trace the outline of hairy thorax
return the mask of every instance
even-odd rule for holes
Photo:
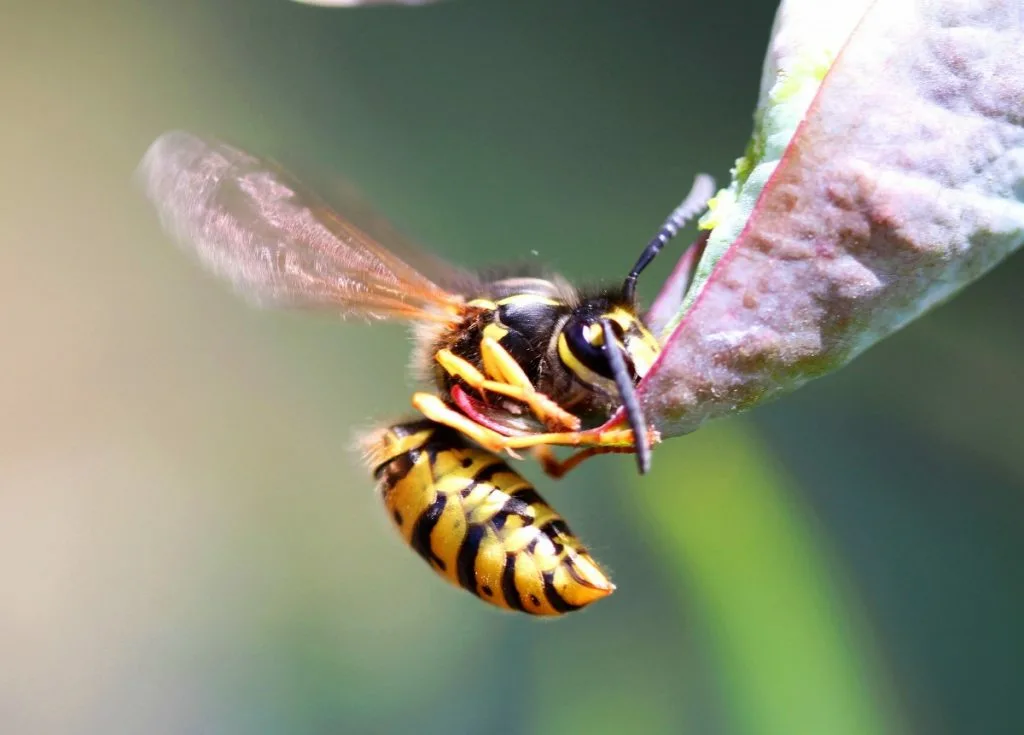
[[[418,333],[420,375],[433,381],[445,399],[451,402],[453,388],[469,389],[460,378],[453,376],[434,361],[436,353],[445,348],[486,374],[480,348],[483,338],[493,339],[518,363],[536,390],[550,397],[562,407],[586,419],[593,414],[596,422],[604,418],[614,401],[614,397],[581,382],[563,366],[557,350],[557,337],[579,301],[576,292],[566,284],[539,278],[524,277],[501,279],[483,283],[477,293],[467,296],[467,307],[461,319],[456,322]],[[481,396],[473,391],[473,398],[483,402],[497,421],[519,429],[519,421],[531,422],[521,403],[498,396]]]

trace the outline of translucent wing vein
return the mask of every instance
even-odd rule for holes
[[[338,215],[279,168],[228,145],[183,132],[169,132],[155,141],[143,158],[137,173],[167,232],[214,274],[227,281],[247,300],[262,305],[330,309],[344,316],[357,315],[373,318],[448,319],[462,301],[439,286]]]

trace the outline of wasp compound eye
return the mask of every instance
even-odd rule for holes
[[[615,378],[605,349],[603,332],[600,322],[596,320],[570,318],[563,330],[563,336],[570,355],[562,354],[563,362],[588,383],[585,370],[607,379]],[[577,369],[577,363],[586,370]]]

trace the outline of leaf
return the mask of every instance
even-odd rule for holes
[[[895,0],[837,5],[794,0],[780,6],[769,48],[754,134],[745,156],[736,162],[731,186],[715,197],[701,225],[710,232],[694,271],[679,267],[658,299],[661,314],[680,291],[678,277],[693,281],[661,333],[665,346],[661,359],[640,387],[647,413],[665,437],[690,432],[705,420],[745,409],[838,368],[973,281],[1021,245],[1024,231],[1024,6],[1017,0]]]

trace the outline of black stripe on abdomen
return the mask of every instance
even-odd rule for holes
[[[378,481],[384,479],[387,485],[393,486],[404,480],[419,460],[421,453],[420,449],[416,448],[383,462],[374,469],[373,476]]]
[[[566,613],[580,609],[581,606],[572,604],[568,602],[559,594],[554,585],[553,579],[554,573],[550,571],[543,574],[543,584],[545,597],[552,608],[561,613]]]
[[[534,518],[532,508],[541,507],[548,507],[546,502],[542,499],[532,486],[527,486],[508,497],[501,508],[491,520],[493,527],[500,531],[505,525],[511,515],[519,516],[523,521],[524,526],[531,525]]]
[[[557,539],[559,536],[566,537],[571,537],[567,524],[560,517],[547,522],[538,529],[540,534],[546,537],[551,541],[555,555],[560,555],[565,545]],[[533,543],[535,549],[536,538]]]
[[[506,559],[504,568],[502,573],[501,584],[503,594],[507,605],[510,609],[527,612],[524,606],[518,589],[515,582],[515,578],[516,554],[510,553],[506,553]]]
[[[434,554],[431,542],[431,535],[434,528],[437,524],[445,508],[447,501],[447,495],[438,495],[433,503],[417,518],[410,540],[410,545],[423,559],[438,566],[442,570],[446,569],[445,562]]]
[[[475,566],[481,543],[485,535],[485,527],[478,524],[469,524],[457,555],[457,573],[460,586],[478,596],[479,592],[477,585]]]
[[[477,484],[491,481],[496,474],[506,471],[511,471],[505,463],[501,461],[496,461],[482,467],[473,476],[473,482]]]

